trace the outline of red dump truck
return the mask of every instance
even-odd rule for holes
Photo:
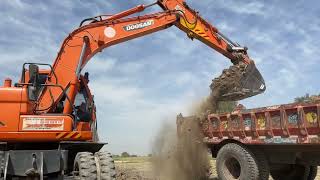
[[[180,114],[177,118],[178,134],[181,133],[181,127],[187,121],[195,121],[199,122],[203,135],[203,139],[205,143],[211,151],[214,158],[216,158],[216,166],[218,175],[220,180],[231,180],[235,179],[246,180],[268,180],[270,173],[274,180],[312,180],[316,178],[317,172],[317,167],[320,163],[320,125],[319,121],[320,115],[320,103],[305,103],[301,104],[291,104],[272,106],[260,108],[238,110],[231,113],[213,114],[204,115],[204,118],[194,116],[190,117],[184,117]]]

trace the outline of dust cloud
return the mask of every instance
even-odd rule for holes
[[[183,118],[181,114],[177,118],[177,126],[173,124],[164,123],[156,136],[153,146],[153,167],[154,175],[160,180],[200,180],[209,179],[209,175],[210,169],[208,149],[206,145],[203,142],[203,134],[201,128],[201,123],[208,113],[216,113],[219,105],[223,101],[231,101],[234,99],[240,99],[246,97],[241,93],[234,93],[237,95],[228,97],[222,96],[232,92],[238,92],[241,87],[240,80],[244,70],[243,65],[235,65],[227,69],[225,69],[219,77],[214,79],[212,84],[210,85],[211,91],[210,95],[206,98],[198,102],[193,104],[189,110],[189,113],[196,115],[194,116]]]
[[[191,126],[186,135],[182,136],[178,138],[176,129],[174,125],[168,124],[163,124],[159,132],[154,144],[153,149],[153,161],[152,159],[154,176],[161,180],[195,180],[206,179],[208,175],[209,169],[209,164],[208,151],[206,146],[202,142],[202,138],[198,136],[201,134],[200,129],[197,123],[193,123],[196,121],[189,121]]]
[[[160,180],[204,180],[209,178],[210,174],[210,167],[209,152],[207,147],[203,142],[203,135],[201,129],[201,118],[204,118],[206,113],[211,113],[216,112],[217,102],[214,102],[214,97],[210,96],[198,102],[193,104],[190,109],[189,112],[196,115],[195,116],[187,117],[180,121],[178,115],[176,123],[164,123],[157,134],[153,146],[153,170],[155,177]]]

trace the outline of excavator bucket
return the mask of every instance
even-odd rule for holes
[[[257,95],[264,92],[266,88],[264,80],[260,73],[253,62],[249,64],[245,64],[241,62],[239,64],[231,66],[229,69],[225,69],[222,74],[218,78],[214,79],[210,87],[212,91],[211,95],[217,100],[222,101],[236,101],[244,99],[253,96]]]

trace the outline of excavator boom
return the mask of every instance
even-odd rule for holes
[[[238,44],[231,41],[213,26],[202,18],[196,11],[191,9],[183,0],[160,0],[150,5],[141,5],[111,16],[98,16],[86,19],[82,22],[80,27],[71,33],[64,41],[56,59],[53,65],[53,71],[59,75],[64,75],[57,79],[53,76],[47,81],[47,85],[57,81],[64,91],[58,88],[45,88],[40,97],[37,109],[46,112],[54,111],[58,103],[66,96],[71,100],[64,103],[63,113],[68,114],[72,112],[72,105],[77,90],[79,75],[81,71],[90,59],[97,53],[107,47],[162,30],[174,25],[186,33],[189,38],[193,39],[197,39],[211,47],[231,60],[234,65],[241,65],[242,70],[239,68],[235,70],[237,75],[233,79],[237,83],[223,91],[221,96],[226,100],[237,100],[252,96],[261,93],[265,90],[264,80],[247,53],[247,48],[239,46]],[[135,17],[127,17],[143,10],[151,6],[158,4],[165,11],[153,14]],[[223,81],[224,76],[231,74],[225,72],[220,78],[219,82]],[[214,81],[211,88],[218,84]],[[65,96],[64,92],[68,92]]]

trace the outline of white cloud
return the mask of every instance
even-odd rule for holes
[[[22,0],[13,0],[6,2],[11,6],[15,8],[20,8],[21,9],[25,8],[25,4],[22,2],[20,1]]]
[[[120,102],[126,104],[126,103],[130,103],[131,100],[138,101],[140,96],[141,96],[141,92],[137,88],[130,86],[126,86],[116,85],[110,84],[110,82],[102,80],[98,81],[93,81],[91,84],[94,94],[97,94],[100,100],[112,102]]]
[[[235,30],[236,32],[236,28],[230,25],[225,22],[221,22],[216,25],[216,26],[219,30],[221,32],[230,34],[234,32]]]
[[[113,69],[117,63],[118,60],[113,58],[109,58],[93,57],[88,63],[83,71],[86,71],[88,69],[93,72],[97,72],[104,73]]]
[[[207,6],[204,7],[208,7],[212,8],[214,6],[225,9],[234,13],[236,13],[242,15],[253,15],[266,16],[265,7],[266,7],[265,4],[260,1],[242,2],[244,1],[220,1],[214,2],[208,1],[203,3],[207,5]]]
[[[175,121],[176,112],[182,112],[186,113],[187,107],[189,105],[194,94],[191,92],[181,94],[172,99],[166,98],[159,99],[145,96],[145,90],[131,85],[128,86],[124,84],[118,85],[114,85],[107,81],[101,80],[94,80],[90,85],[96,97],[96,101],[98,109],[99,128],[100,136],[103,140],[110,142],[108,149],[115,153],[117,153],[130,150],[131,153],[140,154],[145,154],[149,153],[149,144],[154,136],[153,132],[155,132],[162,123],[161,122],[165,120]]]

